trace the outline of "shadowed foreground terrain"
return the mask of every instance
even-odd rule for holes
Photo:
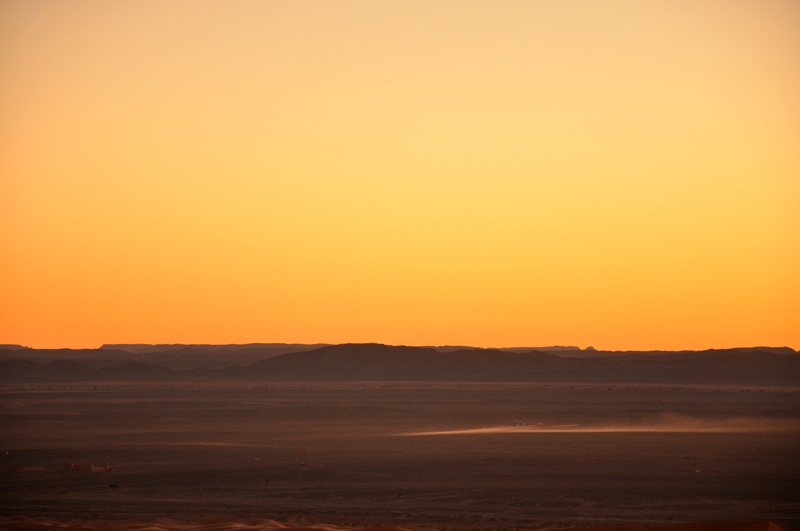
[[[412,528],[485,529],[558,525],[622,524],[649,525],[718,520],[759,520],[800,528],[800,389],[696,385],[383,382],[177,382],[9,384],[0,387],[0,516],[46,517],[62,522],[131,519],[187,521],[206,516],[265,519],[292,526],[323,524],[343,526],[390,525]]]
[[[285,531],[352,531],[356,529],[360,531],[413,531],[407,528],[392,526],[371,526],[358,528],[323,524],[317,524],[301,526],[265,519],[254,518],[240,519],[229,517],[207,517],[198,519],[178,520],[171,519],[112,521],[92,520],[76,520],[60,521],[44,518],[29,519],[24,517],[8,518],[0,517],[0,529],[11,531]],[[682,524],[674,524],[656,527],[628,525],[596,526],[585,526],[578,528],[584,531],[767,531],[789,531],[791,529],[771,522],[757,521],[702,522]],[[563,529],[563,526],[546,526],[541,529]]]

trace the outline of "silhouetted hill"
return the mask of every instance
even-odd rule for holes
[[[604,357],[600,351],[597,356],[586,358],[564,356],[534,350],[525,352],[472,349],[444,352],[425,347],[390,346],[377,344],[343,344],[281,355],[250,364],[220,368],[198,367],[182,370],[136,362],[125,362],[112,366],[94,367],[68,360],[40,363],[19,359],[0,360],[0,382],[46,382],[180,380],[204,379],[274,381],[410,381],[628,383],[720,384],[800,386],[800,355],[776,349],[734,349],[659,353],[647,352]],[[197,354],[196,349],[189,348],[184,354]],[[37,354],[54,355],[49,351],[36,351]],[[251,354],[258,355],[260,350],[256,347]]]
[[[290,353],[306,352],[330,345],[291,344],[273,343],[259,343],[244,345],[106,345],[98,349],[34,349],[0,348],[0,360],[21,359],[43,364],[62,359],[76,361],[88,367],[98,369],[118,366],[127,363],[140,363],[145,365],[162,366],[177,370],[185,370],[205,367],[217,369],[233,366],[248,366],[260,361]],[[589,358],[620,358],[636,356],[696,355],[696,351],[599,351],[589,348],[581,350],[577,347],[559,347],[555,346],[535,348],[515,347],[492,349],[478,349],[471,347],[447,346],[422,347],[442,353],[477,350],[522,354],[533,351],[546,352],[562,357]],[[752,351],[794,354],[794,350],[787,347],[754,347],[731,349],[731,351],[746,352]]]
[[[731,383],[759,385],[800,385],[800,356],[757,350],[712,350],[692,353],[634,354],[611,358],[598,357],[588,358],[565,357],[546,352],[532,351],[522,353],[477,349],[444,352],[422,347],[396,347],[373,344],[346,344],[326,347],[312,351],[275,357],[247,367],[232,367],[221,371],[226,377],[287,380],[442,381],[612,382],[669,383]]]
[[[567,371],[580,363],[576,360],[536,351],[521,353],[479,349],[460,350],[453,352],[440,352],[431,348],[394,346],[374,344],[345,344],[320,348],[312,351],[280,356],[259,362],[245,369],[231,368],[229,374],[233,376],[257,375],[274,379],[297,379],[302,377],[321,380],[396,380],[457,381],[506,380],[515,378],[519,370],[554,370]]]
[[[78,360],[85,359],[89,359],[101,357],[105,359],[113,359],[130,357],[130,353],[125,351],[108,349],[109,350],[91,349],[34,349],[25,347],[24,349],[10,349],[4,350],[0,349],[0,359],[36,359],[53,361],[59,359]]]
[[[677,351],[666,351],[662,350],[644,351],[609,351],[597,350],[589,347],[579,352],[565,352],[562,354],[567,356],[592,357],[618,357],[646,355],[653,356],[693,356],[700,352],[728,351],[733,352],[768,352],[778,354],[795,354],[798,352],[793,349],[788,347],[741,347],[726,349],[713,349],[702,351],[689,350]]]
[[[140,352],[121,349],[112,349],[108,344],[98,349],[13,349],[0,350],[0,359],[24,359],[42,364],[61,359],[76,361],[91,368],[102,368],[116,366],[126,363],[141,363],[147,365],[158,365],[173,369],[182,370],[203,367],[220,368],[235,365],[248,365],[272,357],[288,353],[309,350],[320,347],[313,345],[296,345],[274,344],[275,346],[230,345],[225,347],[236,347],[229,350],[207,345],[167,345],[168,349],[158,350],[165,345],[143,345],[147,347],[153,347],[152,351],[145,349]]]
[[[19,382],[23,383],[32,382],[62,382],[91,381],[96,380],[94,370],[75,362],[67,360],[59,360],[40,365],[34,362],[25,360],[2,360],[0,364],[0,378],[3,383]]]
[[[296,351],[305,351],[329,345],[327,344],[297,344],[275,343],[253,343],[249,344],[233,344],[221,345],[199,344],[104,344],[99,349],[119,350],[137,354],[148,353],[157,353],[177,351],[189,348],[194,350],[211,351],[228,351],[233,352],[245,350],[262,349],[260,350],[280,352],[281,354]]]
[[[562,353],[565,355],[574,355],[581,352],[580,347],[574,346],[560,346],[538,347],[510,347],[494,348],[480,349],[470,346],[459,346],[445,345],[443,346],[438,346],[422,347],[425,348],[431,348],[439,352],[452,352],[462,350],[494,350],[504,352],[527,352],[534,350],[545,352],[555,352]]]
[[[174,371],[161,366],[149,366],[138,363],[129,363],[118,366],[99,369],[95,369],[70,360],[59,360],[41,364],[25,360],[2,360],[0,364],[0,382],[7,383],[42,383],[98,381],[159,380],[174,378],[179,375]]]
[[[0,350],[30,350],[30,347],[20,345],[10,344],[0,344]]]

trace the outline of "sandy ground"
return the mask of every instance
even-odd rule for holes
[[[412,529],[394,526],[347,527],[319,524],[308,526],[292,526],[277,521],[257,518],[243,519],[228,517],[209,517],[186,520],[162,519],[153,520],[141,519],[108,521],[96,520],[72,520],[60,521],[46,518],[0,517],[0,530],[9,531],[354,531],[416,531]],[[791,531],[791,529],[768,521],[719,521],[715,522],[698,522],[660,526],[612,525],[603,526],[565,527],[560,525],[540,527],[536,529],[573,529],[585,531]]]
[[[786,389],[644,386],[433,384],[303,384],[253,385],[215,384],[98,384],[3,386],[0,390],[0,513],[5,518],[0,528],[39,531],[66,526],[111,531],[108,522],[153,530],[225,525],[212,529],[387,526],[440,530],[559,527],[607,524],[663,525],[702,521],[742,521],[741,531],[769,528],[768,522],[800,528],[800,390]],[[70,466],[75,463],[95,464],[96,473]]]

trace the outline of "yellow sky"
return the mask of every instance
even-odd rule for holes
[[[505,346],[569,344],[607,349],[680,349],[764,345],[800,347],[800,2],[788,1],[733,1],[319,2],[9,1],[0,2],[0,342],[44,347],[96,347],[103,343],[365,342]]]

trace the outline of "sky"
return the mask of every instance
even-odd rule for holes
[[[0,342],[40,348],[94,348],[105,343],[374,342],[413,345],[533,346],[572,345],[602,349],[698,349],[764,345],[800,348],[800,2],[787,1],[335,1],[2,1],[0,5]]]

